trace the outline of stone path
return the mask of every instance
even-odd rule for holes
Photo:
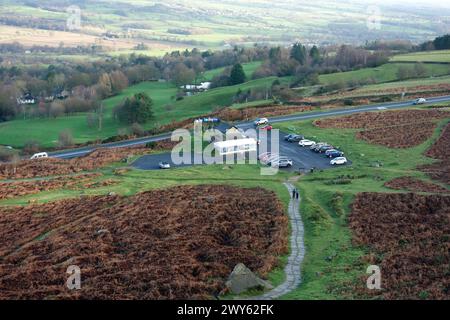
[[[254,299],[267,300],[276,299],[290,292],[299,286],[301,282],[301,264],[303,260],[305,252],[304,243],[304,226],[299,212],[300,196],[299,199],[291,199],[289,205],[288,213],[290,218],[291,228],[290,246],[291,252],[284,270],[285,271],[286,279],[282,284],[258,297],[254,297]],[[285,183],[285,184],[292,198],[292,191],[295,187],[290,183]]]

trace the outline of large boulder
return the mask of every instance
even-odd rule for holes
[[[250,289],[258,288],[263,289],[271,289],[274,287],[269,283],[259,278],[249,269],[244,265],[244,264],[240,263],[235,266],[226,283],[227,288],[234,294],[239,294],[246,291]]]

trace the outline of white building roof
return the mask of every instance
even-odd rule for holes
[[[251,138],[247,138],[245,139],[237,139],[222,141],[216,142],[214,143],[214,147],[219,149],[224,148],[232,147],[234,146],[249,145],[253,144],[256,145],[257,143],[257,141],[255,139]]]

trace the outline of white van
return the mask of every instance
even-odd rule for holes
[[[43,158],[48,158],[48,154],[45,152],[40,152],[42,153],[37,153],[33,155],[30,159],[31,160]]]
[[[415,100],[414,103],[416,105],[424,104],[428,101],[424,98],[419,98]]]

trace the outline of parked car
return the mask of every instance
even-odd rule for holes
[[[159,168],[162,169],[170,169],[171,167],[169,163],[164,161],[163,161],[159,163]]]
[[[266,152],[261,154],[258,156],[259,161],[260,160],[262,160],[267,158],[270,157],[271,153],[272,152]]]
[[[257,126],[264,125],[269,123],[269,120],[266,118],[259,118],[254,121],[255,126]]]
[[[331,153],[335,151],[339,151],[337,149],[331,148],[333,149],[329,149],[325,151],[325,155],[327,156]]]
[[[319,149],[321,146],[326,145],[326,143],[320,142],[318,143],[316,143],[310,146],[310,149],[313,151],[315,151],[315,149]]]
[[[301,135],[294,134],[290,134],[290,135],[284,137],[285,140],[289,142],[296,142],[300,141],[305,138]]]
[[[266,125],[261,127],[260,126],[260,130],[265,130],[269,131],[273,129],[272,125]]]
[[[45,152],[40,152],[42,153],[37,153],[31,156],[30,160],[32,160],[44,158],[48,158],[48,154]]]
[[[277,159],[278,159],[279,155],[278,154],[274,154],[268,153],[267,155],[263,156],[260,160],[261,163],[264,164],[269,164],[272,160]]]
[[[329,145],[324,145],[320,147],[317,152],[321,153],[325,153],[328,150],[330,150],[334,148],[333,146]]]
[[[278,161],[280,159],[280,155],[276,154],[274,154],[270,156],[265,162],[268,166],[271,166],[272,162]]]
[[[303,147],[310,146],[315,145],[313,144],[317,144],[314,141],[305,139],[303,139],[299,141],[299,145]]]
[[[290,167],[293,165],[293,161],[287,157],[281,156],[271,161],[270,166],[277,167],[281,168]]]
[[[342,165],[347,163],[347,159],[344,157],[339,157],[332,159],[330,162],[331,165]]]
[[[324,152],[329,149],[332,149],[333,147],[325,143],[320,143],[322,144],[317,144],[312,150],[315,152],[319,153],[320,152]]]
[[[332,158],[343,157],[344,153],[340,151],[336,150],[333,150],[332,152],[326,153],[326,156],[330,158]],[[328,152],[330,150],[326,151]]]
[[[424,104],[428,101],[424,98],[419,98],[414,101],[414,105],[417,105]]]

